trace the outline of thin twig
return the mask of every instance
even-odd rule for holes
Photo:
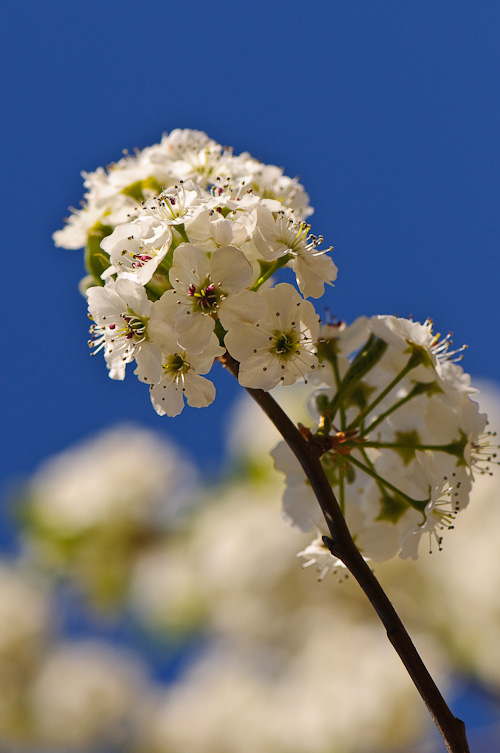
[[[402,622],[382,587],[355,545],[330,484],[324,473],[320,460],[321,450],[314,442],[314,436],[309,442],[269,393],[259,389],[246,388],[248,393],[270,419],[295,455],[311,485],[327,523],[331,535],[322,539],[333,555],[343,562],[363,590],[386,629],[388,638],[401,659],[444,740],[448,753],[470,753],[463,721],[453,715],[422,660]],[[227,352],[219,361],[237,378],[239,365]]]

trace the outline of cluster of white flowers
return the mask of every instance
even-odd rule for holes
[[[320,373],[322,384],[309,400],[309,410],[317,425],[311,431],[322,450],[322,465],[333,487],[357,545],[364,556],[381,561],[396,555],[416,558],[421,537],[425,534],[441,548],[442,531],[452,527],[457,513],[467,505],[475,473],[488,473],[495,456],[490,434],[486,431],[487,419],[471,396],[470,380],[457,363],[460,354],[451,350],[450,336],[441,339],[433,333],[430,320],[423,324],[390,316],[376,316],[370,319],[362,317],[351,325],[323,325],[318,355],[326,367]],[[320,534],[328,535],[328,530],[311,488],[295,458],[285,443],[281,441],[273,452],[276,468],[287,475],[287,487],[284,497],[284,514],[291,524],[303,531],[316,529],[320,535],[302,554],[323,574],[339,565],[323,545]]]
[[[316,341],[319,333],[319,319],[308,297],[318,298],[324,294],[324,286],[336,278],[337,268],[321,246],[323,239],[311,234],[306,218],[312,211],[302,186],[275,166],[263,165],[245,153],[237,156],[198,131],[176,130],[162,139],[161,143],[125,158],[108,169],[85,175],[86,205],[71,216],[65,229],[54,234],[56,243],[69,249],[86,245],[86,263],[90,276],[84,280],[92,323],[90,345],[94,353],[103,350],[111,379],[124,379],[127,364],[135,360],[138,378],[149,385],[153,406],[160,415],[178,416],[185,402],[194,407],[208,406],[215,397],[215,385],[206,377],[216,358],[227,352],[240,363],[240,384],[268,390],[279,383],[289,385],[313,372],[318,366]],[[292,269],[298,289],[285,281],[271,287],[276,272],[285,267]]]
[[[450,337],[439,340],[428,320],[424,324],[388,316],[358,319],[352,326],[321,324],[310,298],[319,299],[338,274],[321,237],[310,234],[308,197],[301,185],[276,167],[261,164],[246,153],[237,156],[198,131],[175,130],[157,144],[104,169],[85,175],[86,203],[55,236],[56,243],[69,248],[85,245],[89,277],[83,281],[92,322],[90,345],[94,354],[102,350],[112,379],[124,379],[127,364],[135,362],[135,375],[149,386],[152,404],[159,415],[178,416],[186,402],[195,408],[209,405],[215,398],[215,385],[206,377],[216,360],[229,356],[237,362],[240,385],[265,390],[306,380],[318,388],[309,403],[316,426],[309,431],[361,553],[380,562],[395,555],[416,557],[422,533],[441,546],[441,531],[452,526],[457,512],[466,506],[475,471],[486,471],[491,453],[485,418],[472,398],[469,378],[456,363],[459,353],[452,351]],[[297,528],[328,534],[321,510],[302,471],[287,445],[282,442],[273,452],[276,468],[286,473],[285,516]],[[323,573],[338,566],[319,537],[302,554]],[[286,267],[294,284],[281,280]]]

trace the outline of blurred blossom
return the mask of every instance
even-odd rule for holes
[[[0,739],[18,739],[23,737],[26,724],[26,714],[23,701],[25,689],[31,680],[37,663],[42,658],[49,632],[51,620],[46,590],[43,583],[38,579],[25,573],[21,568],[13,564],[0,563]]]
[[[366,750],[394,750],[419,736],[426,723],[426,709],[420,704],[405,673],[354,583],[318,583],[312,572],[302,569],[295,553],[308,539],[286,527],[280,519],[279,504],[283,483],[271,468],[254,476],[251,470],[214,491],[207,505],[199,509],[182,544],[185,556],[179,579],[187,584],[192,606],[198,598],[199,615],[205,613],[204,632],[209,640],[203,656],[191,660],[188,671],[171,687],[147,703],[142,722],[140,753],[162,753],[166,750],[211,753],[285,750],[294,753],[338,753]],[[148,562],[149,584],[145,587],[139,571],[133,592],[137,598],[156,594],[157,607],[175,610],[179,597],[172,586],[173,574],[165,577],[159,557]],[[419,636],[429,658],[439,655],[431,638]],[[164,628],[171,631],[171,617],[165,616]],[[440,669],[436,659],[432,669]]]
[[[71,571],[73,577],[99,602],[108,603],[118,599],[126,586],[127,573],[137,554],[177,527],[194,494],[196,471],[176,447],[151,432],[124,424],[107,431],[51,459],[35,474],[27,490],[27,501],[23,510],[26,523],[24,535],[28,550],[38,563]]]
[[[186,631],[200,628],[206,616],[204,606],[204,601],[199,573],[188,554],[186,548],[186,543],[183,539],[154,547],[139,555],[131,574],[130,589],[130,604],[141,620],[154,629],[178,635]]]
[[[48,653],[30,692],[30,707],[36,737],[39,745],[50,745],[56,750],[77,750],[88,751],[91,746],[120,742],[128,744],[138,700],[143,692],[144,679],[137,661],[125,652],[118,652],[105,644],[95,641],[88,641],[77,644],[63,644]]]
[[[119,579],[121,592],[146,629],[159,630],[178,644],[196,632],[203,636],[203,652],[190,655],[168,686],[148,684],[139,657],[95,641],[48,643],[49,610],[43,589],[6,564],[0,570],[0,741],[19,740],[16,753],[118,750],[122,753],[279,753],[369,753],[413,750],[431,727],[426,711],[358,586],[350,577],[330,577],[320,582],[315,568],[305,568],[296,554],[306,547],[310,537],[283,524],[279,507],[285,479],[274,471],[267,455],[277,435],[255,405],[246,399],[236,406],[230,431],[232,462],[225,480],[205,487],[196,507],[189,505],[193,471],[179,453],[147,432],[118,428],[48,463],[31,482],[25,535],[32,553],[67,567],[68,576],[94,594],[109,583],[110,572]],[[414,560],[395,560],[375,566],[440,688],[446,692],[453,675],[462,671],[498,692],[500,685],[498,637],[500,630],[500,523],[498,507],[500,476],[478,473],[470,504],[444,541],[444,550]],[[479,394],[480,409],[489,411],[492,431],[500,421],[500,394],[484,389]],[[299,388],[276,395],[296,421],[301,419],[303,392]]]
[[[22,568],[4,562],[0,564],[0,661],[3,667],[6,662],[23,664],[29,664],[38,653],[46,637],[50,623],[50,616],[45,587],[41,580],[23,572]]]

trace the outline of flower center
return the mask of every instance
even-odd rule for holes
[[[293,328],[286,332],[283,332],[278,330],[273,333],[273,341],[270,350],[274,355],[284,358],[297,354],[300,349],[300,343],[298,334]]]
[[[134,340],[134,342],[140,342],[145,339],[146,323],[142,318],[131,312],[130,313],[120,315],[126,326],[117,330],[117,334],[124,337],[128,340]],[[109,329],[114,330],[116,325],[109,325]]]
[[[166,360],[161,366],[165,376],[168,376],[176,382],[183,381],[184,375],[188,373],[191,368],[191,366],[187,360],[185,351],[181,351],[177,353],[169,355]]]
[[[200,286],[196,287],[194,283],[189,284],[188,295],[192,297],[195,308],[204,312],[211,312],[216,309],[221,296],[214,283],[213,283],[207,278]]]

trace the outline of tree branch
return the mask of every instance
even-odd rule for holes
[[[445,742],[448,753],[470,753],[463,721],[453,715],[422,660],[395,609],[372,571],[358,550],[351,536],[331,486],[326,477],[320,461],[321,449],[316,446],[313,437],[309,442],[269,393],[259,389],[246,388],[248,393],[270,419],[295,455],[311,485],[327,523],[331,535],[322,539],[333,555],[343,562],[363,590],[386,629],[388,638],[401,659]],[[219,361],[237,378],[239,365],[227,352]]]

